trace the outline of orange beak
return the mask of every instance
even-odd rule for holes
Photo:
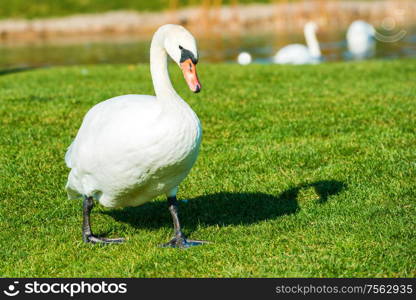
[[[196,93],[200,92],[201,88],[201,85],[198,79],[196,68],[196,66],[192,61],[191,59],[187,59],[181,63],[180,64],[185,79],[189,87],[192,92]]]

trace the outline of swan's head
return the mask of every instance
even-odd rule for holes
[[[201,85],[198,79],[196,68],[196,64],[198,63],[198,54],[197,49],[196,42],[192,34],[183,27],[179,25],[174,25],[170,24],[162,26],[167,28],[167,30],[164,42],[164,46],[167,52],[172,59],[179,65],[182,70],[185,79],[189,87],[193,92],[198,93],[201,89]]]

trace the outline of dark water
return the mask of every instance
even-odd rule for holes
[[[99,41],[93,41],[86,39],[82,41],[49,42],[23,45],[0,44],[0,69],[27,67],[35,67],[59,65],[114,63],[127,63],[131,64],[148,62],[150,41],[145,41],[134,38],[115,39],[110,37]],[[270,57],[274,55],[278,49],[288,44],[295,43],[305,43],[303,35],[276,35],[269,34],[256,36],[250,35],[235,37],[227,37],[213,36],[209,38],[198,39],[200,51],[201,60],[207,62],[234,62],[239,52],[246,51],[251,53],[255,63],[270,63]],[[376,50],[373,58],[392,59],[406,57],[416,57],[416,28],[409,30],[404,38],[394,43],[388,43],[376,41]],[[328,34],[318,33],[318,38],[326,61],[339,61],[348,59],[345,37],[345,31]]]

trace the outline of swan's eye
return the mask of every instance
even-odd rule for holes
[[[179,49],[182,50],[183,50],[183,47],[179,45]]]

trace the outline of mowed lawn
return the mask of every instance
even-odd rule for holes
[[[85,244],[81,241],[81,201],[68,201],[64,188],[68,172],[63,159],[66,148],[74,137],[84,115],[91,106],[113,96],[132,93],[153,94],[148,65],[136,65],[61,67],[12,73],[2,72],[0,83],[0,275],[16,277],[36,276],[137,277],[359,277],[416,276],[416,211],[415,207],[416,133],[416,60],[399,61],[374,61],[358,63],[330,63],[317,66],[285,67],[270,65],[212,65],[202,62],[198,65],[203,91],[195,95],[188,91],[177,67],[172,65],[172,78],[179,93],[196,111],[203,125],[204,135],[199,159],[180,191],[180,213],[185,232],[190,238],[208,240],[211,244],[183,250],[160,248],[172,235],[172,222],[163,197],[140,207],[112,210],[96,206],[92,214],[92,226],[95,233],[111,237],[126,236],[126,244],[105,246]]]
[[[126,0],[114,0],[110,1],[96,0],[38,0],[34,1],[20,0],[1,0],[0,9],[0,19],[7,18],[40,18],[62,16],[84,13],[101,13],[109,11],[120,10],[147,11],[159,11],[171,9],[175,7],[180,8],[191,6],[201,5],[203,1],[191,0],[156,0],[148,1]],[[239,4],[262,3],[270,3],[270,0],[239,0]],[[233,0],[222,0],[222,4],[227,5],[231,4]],[[370,2],[375,0],[366,0]]]

